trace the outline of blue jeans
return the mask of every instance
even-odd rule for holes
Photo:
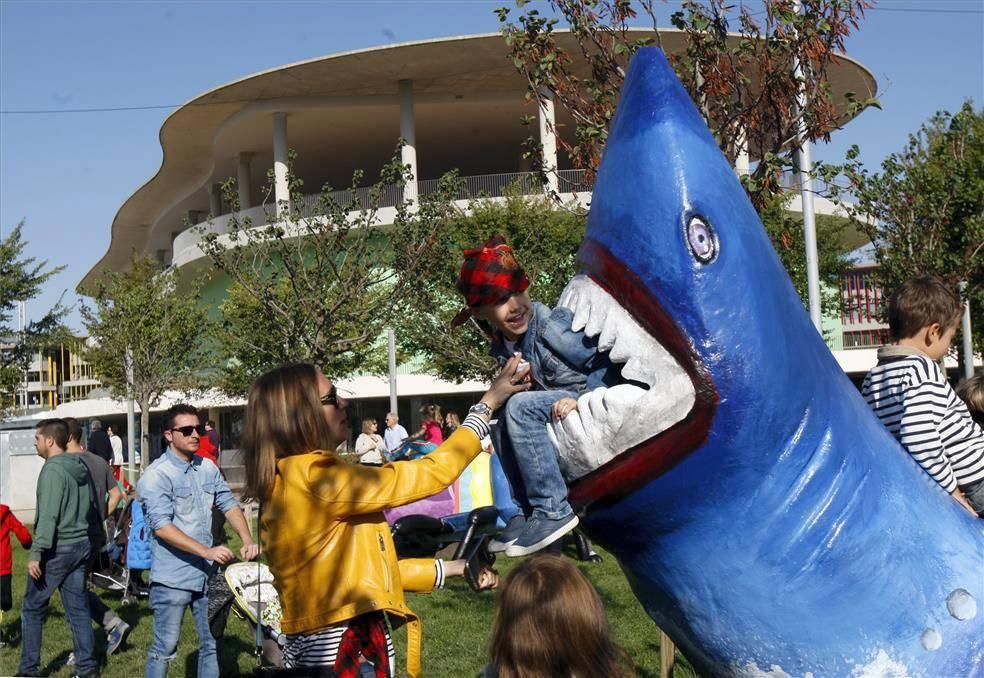
[[[145,670],[145,678],[162,678],[166,676],[170,662],[174,660],[180,637],[183,617],[186,608],[190,605],[199,641],[199,652],[197,670],[198,678],[218,678],[219,672],[215,641],[210,631],[207,606],[208,600],[205,592],[195,592],[172,588],[154,582],[150,588],[149,598],[154,617],[153,638],[147,659]]]
[[[977,512],[979,516],[984,517],[984,481],[979,481],[963,490],[966,498],[968,502]]]
[[[526,515],[537,515],[551,519],[562,518],[574,512],[567,500],[568,489],[560,470],[556,450],[547,433],[547,423],[551,420],[553,403],[564,398],[576,398],[576,392],[553,390],[549,391],[530,391],[513,394],[499,412],[494,443],[515,500]]]
[[[66,618],[72,631],[77,672],[82,673],[96,670],[98,665],[93,655],[94,641],[86,592],[86,570],[90,549],[88,541],[57,546],[44,552],[41,562],[42,576],[38,581],[28,576],[27,585],[22,607],[22,651],[18,673],[39,673],[43,623],[50,599],[56,589],[60,592]]]

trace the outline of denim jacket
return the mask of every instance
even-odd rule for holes
[[[588,338],[583,332],[572,331],[573,312],[561,306],[551,310],[542,303],[533,302],[527,331],[517,342],[515,348],[529,362],[535,387],[540,390],[566,390],[580,394],[604,385],[606,375],[611,364],[607,354],[598,354],[597,339]],[[512,356],[506,347],[502,335],[497,332],[493,340],[490,354],[502,365]]]
[[[198,592],[204,591],[210,563],[205,559],[180,550],[156,538],[155,531],[172,524],[188,536],[207,546],[211,546],[211,522],[213,505],[224,513],[239,505],[215,464],[196,455],[187,463],[170,449],[149,466],[138,483],[138,490],[147,525],[151,531],[151,545],[152,563],[150,581],[174,588]]]

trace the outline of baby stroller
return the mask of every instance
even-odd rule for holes
[[[278,667],[282,665],[282,648],[285,640],[280,627],[281,608],[278,595],[274,586],[274,578],[267,565],[259,562],[234,562],[224,567],[214,564],[208,579],[208,612],[211,633],[218,643],[222,640],[230,611],[248,622],[252,628],[258,650],[269,666]]]
[[[111,526],[110,537],[99,558],[98,565],[90,575],[91,584],[106,590],[122,592],[122,604],[132,604],[138,598],[148,596],[148,589],[141,577],[142,570],[150,570],[151,561],[148,531],[140,504],[135,498],[128,498],[122,510],[117,513],[118,519],[109,521]]]

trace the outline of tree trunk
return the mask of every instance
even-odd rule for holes
[[[141,472],[146,469],[149,463],[149,459],[151,447],[150,442],[150,411],[149,398],[142,394],[140,398],[141,430],[140,442],[141,458]]]

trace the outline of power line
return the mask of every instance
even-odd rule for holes
[[[917,8],[883,7],[879,6],[869,7],[866,11],[896,12],[913,13],[942,14],[961,14],[984,15],[984,10],[966,9],[938,8],[931,9]]]
[[[194,101],[185,103],[171,104],[128,106],[98,107],[51,109],[28,109],[0,110],[0,115],[58,114],[69,113],[86,113],[119,112],[171,109],[185,107],[198,107],[261,102],[274,98],[258,98],[255,99],[208,101],[204,102]]]

